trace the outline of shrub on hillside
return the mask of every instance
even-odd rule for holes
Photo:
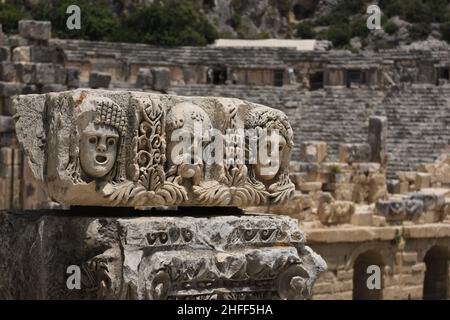
[[[431,32],[431,27],[429,24],[425,23],[415,23],[409,28],[409,32],[412,39],[415,40],[422,40],[426,39]]]
[[[150,44],[165,45],[205,45],[213,42],[218,36],[216,29],[209,23],[205,17],[196,10],[191,2],[175,2],[170,5],[166,5],[159,2],[155,2],[150,5],[145,7],[138,7],[123,18],[121,27],[112,34],[111,39],[115,41],[136,42],[142,42]]]
[[[391,21],[389,21],[384,24],[383,28],[385,32],[391,35],[398,31],[399,27],[393,22]]]
[[[340,25],[331,26],[327,32],[326,33],[326,38],[330,41],[332,42],[335,47],[342,47],[348,44],[351,38],[352,33],[350,28],[348,24],[338,24]]]
[[[389,17],[398,16],[407,21],[413,23],[421,23],[444,22],[448,19],[448,15],[450,11],[448,6],[449,4],[449,0],[387,0],[379,2],[383,13]]]
[[[313,28],[313,24],[310,22],[301,22],[303,23],[299,23],[296,28],[296,37],[298,37],[302,39],[311,39],[315,38],[316,35],[314,30]]]

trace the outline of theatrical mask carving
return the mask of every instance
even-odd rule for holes
[[[120,138],[124,135],[126,119],[123,110],[115,103],[109,99],[85,99],[80,107],[81,108],[85,107],[86,109],[78,118],[79,146],[79,160],[84,179],[87,180],[91,179],[108,178],[114,180],[114,175],[118,174],[117,165],[121,162],[116,158],[119,152],[119,148],[124,146],[120,142]]]
[[[292,131],[286,116],[280,111],[238,99],[203,97],[184,97],[134,92],[77,89],[77,90],[43,95],[19,96],[14,100],[17,112],[15,117],[18,137],[27,155],[33,173],[54,200],[70,205],[143,206],[175,205],[238,206],[242,207],[282,202],[290,197],[294,191],[294,185],[289,181],[288,164],[293,142]],[[266,158],[260,157],[261,150],[267,153]],[[212,157],[207,161],[206,157],[211,150]],[[250,156],[256,149],[256,157]]]

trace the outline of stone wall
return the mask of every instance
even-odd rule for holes
[[[429,298],[442,299],[450,291],[448,280],[448,265],[450,241],[450,224],[430,224],[419,226],[400,226],[361,228],[363,227],[323,229],[311,229],[306,232],[309,245],[326,260],[329,268],[318,280],[313,290],[313,299],[369,299],[372,293],[372,298],[383,299],[401,299],[399,300]],[[382,278],[381,289],[370,292],[357,288],[360,284],[364,285],[368,275],[360,266],[375,265],[380,266]],[[437,277],[437,271],[431,264],[433,251],[437,252],[440,259],[441,268],[447,266],[447,282],[439,283],[439,279],[428,280],[434,271]],[[440,294],[432,291],[437,287],[441,289]],[[431,287],[431,289],[426,290],[424,295],[424,287]],[[445,280],[445,274],[441,273],[441,277]]]

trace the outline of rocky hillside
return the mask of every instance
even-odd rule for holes
[[[218,37],[227,38],[279,38],[324,39],[332,41],[335,47],[357,50],[363,48],[373,49],[388,48],[425,40],[441,40],[450,41],[450,0],[217,0],[98,0],[45,1],[41,0],[2,0],[7,4],[0,5],[0,22],[6,31],[15,26],[15,20],[25,17],[51,19],[53,24],[64,30],[66,16],[63,8],[65,4],[80,4],[86,16],[93,15],[88,25],[99,32],[68,35],[70,37],[81,37],[85,39],[115,41],[132,40],[133,35],[144,42],[155,44],[186,44],[201,45],[209,43]],[[377,4],[382,10],[382,29],[370,31],[366,26],[367,15],[366,10],[370,4]],[[166,20],[164,14],[171,16],[180,15],[174,19],[170,19],[167,25],[151,34],[137,34],[134,29],[147,28]],[[187,21],[200,21],[200,26],[204,26],[203,19],[209,22],[208,26],[199,28],[199,24],[187,27],[196,32],[180,32],[187,28],[180,22],[184,16]],[[144,9],[159,3],[168,10],[156,17]],[[166,31],[170,35],[169,39],[157,35]],[[58,29],[57,35],[61,37],[66,35]],[[181,39],[176,38],[180,33]]]

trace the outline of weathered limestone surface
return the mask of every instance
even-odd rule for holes
[[[135,206],[164,205],[244,206],[283,202],[292,195],[295,188],[289,177],[288,169],[290,153],[293,145],[292,128],[283,112],[241,100],[228,98],[184,97],[136,92],[130,92],[80,89],[58,93],[18,96],[14,101],[17,136],[28,158],[31,171],[53,200],[68,205]],[[264,171],[269,164],[260,162],[259,152],[256,162],[252,163],[239,158],[249,147],[243,136],[245,130],[254,130],[255,134],[251,139],[260,140],[263,129],[279,131],[278,154],[271,161],[274,169]],[[204,156],[210,144],[205,138],[215,128],[223,137],[226,150],[221,156],[217,149],[215,161],[206,161]],[[179,137],[174,140],[172,136],[177,129],[189,138],[189,149],[176,151]],[[200,150],[200,159],[197,158],[196,147]],[[199,141],[195,131],[201,136]]]
[[[18,26],[20,35],[25,38],[33,40],[49,40],[51,36],[51,23],[48,21],[21,20],[20,20]]]
[[[284,216],[251,214],[203,217],[181,216],[177,212],[165,215],[153,212],[154,216],[139,216],[139,211],[128,211],[113,215],[111,209],[101,208],[77,208],[71,212],[52,210],[33,212],[0,211],[0,297],[11,299],[73,299],[77,298],[136,299],[302,299],[310,297],[312,287],[318,275],[326,269],[326,263],[305,244],[305,238],[296,220]],[[81,290],[69,290],[65,284],[69,275],[65,272],[70,265],[81,266]]]

